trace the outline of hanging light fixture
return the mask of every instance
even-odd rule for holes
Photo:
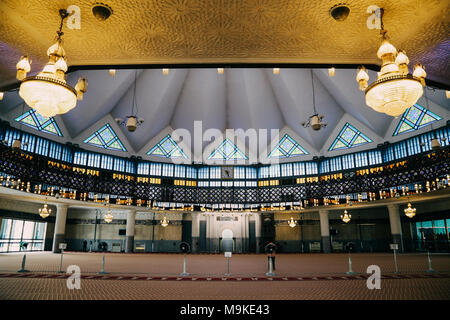
[[[127,115],[127,120],[123,120],[122,118],[116,118],[115,121],[116,121],[118,125],[122,125],[126,126],[127,130],[130,132],[134,132],[137,128],[137,126],[139,126],[144,122],[144,118],[138,118],[137,114],[138,112],[138,106],[136,97],[137,75],[137,70],[135,70],[134,80],[133,93],[133,98],[131,106],[131,113],[128,117]]]
[[[288,225],[292,228],[294,228],[297,224],[297,222],[293,220],[293,217],[291,217],[288,223]]]
[[[66,62],[65,51],[62,46],[62,38],[63,34],[62,30],[64,19],[68,17],[69,13],[64,9],[60,9],[59,13],[61,17],[61,21],[59,29],[57,32],[57,41],[46,51],[50,61],[44,67],[42,71],[35,76],[26,77],[27,73],[31,71],[31,61],[27,56],[23,56],[17,64],[17,79],[22,81],[20,87],[19,94],[29,106],[45,117],[49,117],[66,113],[75,107],[78,100],[82,100],[84,94],[87,90],[87,80],[81,77],[75,87],[75,88],[67,84],[65,78],[65,72],[69,69]]]
[[[381,9],[381,33],[383,41],[377,52],[378,58],[382,60],[382,65],[376,81],[368,85],[369,76],[363,66],[358,71],[356,78],[361,90],[365,90],[366,104],[370,107],[379,112],[396,117],[402,114],[418,100],[422,96],[423,92],[422,86],[425,86],[425,81],[426,73],[422,64],[416,64],[412,75],[408,73],[408,66],[409,60],[404,51],[398,50],[387,40],[386,31],[383,26],[382,18],[383,14],[383,9]]]
[[[412,208],[411,203],[408,203],[408,207],[405,209],[404,210],[405,215],[410,218],[413,218],[415,216],[416,212],[416,208]]]
[[[164,216],[163,220],[160,221],[161,226],[165,228],[166,227],[169,225],[169,220],[166,219],[166,216]]]
[[[44,202],[44,204],[43,208],[40,208],[39,211],[40,216],[45,219],[46,218],[50,215],[52,210],[49,208],[48,207],[47,202]]]
[[[345,223],[348,223],[351,219],[351,214],[348,214],[347,210],[344,210],[344,215],[342,215],[340,216],[342,221]]]
[[[112,216],[111,211],[112,210],[108,209],[107,213],[104,217],[105,222],[109,223],[112,222],[113,218],[113,214]]]

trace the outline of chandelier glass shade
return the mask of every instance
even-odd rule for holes
[[[359,69],[356,77],[360,90],[365,91],[366,104],[377,112],[381,112],[391,116],[397,117],[402,114],[410,107],[416,103],[423,93],[423,86],[425,86],[425,81],[426,73],[423,66],[420,63],[415,65],[413,74],[409,74],[408,65],[410,61],[403,50],[397,50],[386,38],[386,31],[382,29],[383,41],[377,53],[378,58],[382,60],[382,65],[376,80],[368,86],[369,76],[364,67]]]
[[[351,216],[352,215],[348,214],[347,210],[344,210],[344,215],[342,215],[340,216],[342,221],[345,223],[347,223],[351,220]]]
[[[45,219],[46,218],[50,215],[52,210],[50,208],[49,209],[47,204],[45,201],[43,208],[40,208],[39,211],[40,216]]]
[[[162,227],[164,227],[164,228],[168,226],[169,224],[169,219],[168,221],[164,215],[163,221],[162,219],[160,222]]]
[[[62,46],[62,41],[61,37],[63,34],[62,30],[63,21],[68,15],[66,10],[60,10],[60,14],[62,19],[56,43],[51,46],[47,51],[49,61],[44,67],[42,71],[35,76],[26,77],[27,73],[31,71],[31,62],[26,55],[16,64],[17,72],[17,79],[22,81],[19,90],[19,94],[29,106],[45,117],[51,117],[60,114],[64,114],[76,107],[77,99],[82,101],[83,95],[87,90],[87,82],[85,78],[80,78],[75,88],[66,83],[65,76],[68,68],[65,56],[65,51]]]
[[[108,210],[107,213],[104,218],[105,222],[109,223],[112,222],[113,218],[113,215],[111,214],[111,210]]]
[[[416,212],[416,208],[412,208],[411,203],[408,203],[408,207],[405,209],[404,210],[405,215],[410,218],[413,218],[415,216]]]

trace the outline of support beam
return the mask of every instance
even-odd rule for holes
[[[403,248],[402,233],[400,215],[399,209],[399,205],[397,204],[391,204],[386,207],[388,208],[390,225],[392,238],[392,243],[395,243],[399,245],[399,251],[403,253]]]
[[[60,253],[61,251],[59,248],[59,243],[60,243],[64,242],[65,234],[66,221],[67,215],[68,206],[63,204],[58,204],[56,207],[57,210],[56,215],[55,228],[54,230],[53,245],[52,249],[53,253]]]
[[[329,230],[329,211],[327,210],[319,210],[320,222],[320,226],[322,242],[322,248],[324,253],[330,253],[331,251],[330,235]]]
[[[135,210],[131,210],[127,212],[126,237],[126,241],[125,252],[128,253],[132,253],[134,250],[134,245],[135,225],[135,218],[136,212]]]

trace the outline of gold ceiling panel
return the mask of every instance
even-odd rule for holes
[[[32,71],[38,71],[46,59],[45,52],[54,40],[59,23],[58,9],[74,4],[81,8],[81,30],[71,30],[64,27],[64,44],[70,65],[177,63],[256,63],[260,62],[279,63],[283,62],[304,63],[336,63],[379,64],[376,54],[380,41],[379,31],[366,28],[367,7],[375,3],[371,0],[349,0],[350,14],[344,22],[337,22],[329,15],[329,9],[340,1],[282,0],[151,0],[103,1],[112,7],[114,12],[108,20],[100,22],[92,14],[93,1],[83,1],[1,0],[0,8],[0,86],[14,81],[16,64],[22,54],[29,54],[33,60]],[[406,50],[412,65],[419,61],[424,63],[431,79],[447,83],[450,75],[449,30],[449,1],[430,0],[375,1],[385,9],[384,23],[395,46]]]

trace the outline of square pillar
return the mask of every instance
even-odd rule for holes
[[[321,235],[323,252],[326,253],[330,253],[331,251],[330,235],[329,230],[329,211],[327,210],[319,210],[320,224]]]

